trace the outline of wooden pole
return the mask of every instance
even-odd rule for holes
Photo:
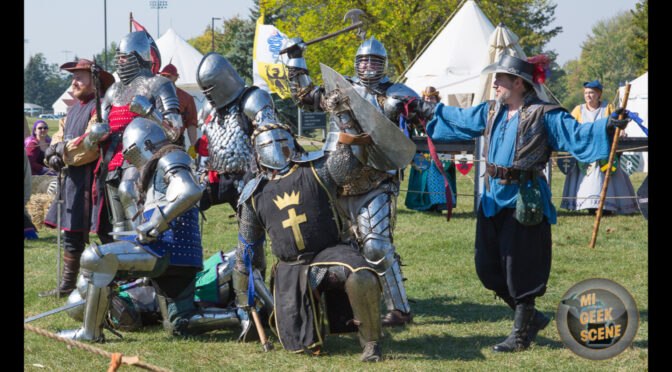
[[[590,247],[594,249],[596,241],[604,204],[608,188],[612,166],[621,131],[621,128],[616,128],[614,134],[612,145],[608,160],[607,168],[599,203],[598,209],[596,213],[596,218],[594,224]],[[625,89],[622,106],[621,107],[625,110],[629,96],[631,84],[626,84]],[[619,119],[623,119],[624,113],[619,115]]]
[[[129,12],[129,33],[132,32],[133,32],[132,27],[132,22],[133,18],[132,16],[132,12]]]
[[[273,344],[268,341],[266,337],[264,329],[258,314],[256,310],[253,305],[251,312],[252,313],[254,322],[261,342],[265,352],[267,352],[273,349]]]

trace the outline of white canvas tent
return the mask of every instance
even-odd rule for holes
[[[404,83],[419,93],[428,85],[434,86],[440,93],[442,102],[461,106],[471,106],[471,96],[477,92],[481,72],[488,55],[489,36],[496,29],[473,0],[467,0],[444,27],[406,71],[403,75]]]
[[[72,87],[73,86],[69,85],[65,92],[52,104],[53,113],[56,115],[66,115],[69,109],[76,101],[72,93]]]
[[[627,110],[637,114],[643,121],[642,125],[648,129],[649,125],[648,120],[648,71],[634,80],[630,82],[631,86],[627,104]],[[635,171],[648,172],[648,152],[624,152],[624,155],[628,154],[635,155],[639,154],[639,164]],[[625,131],[628,137],[647,137],[643,130],[632,120],[626,128]],[[622,106],[622,102],[624,93],[625,86],[619,88],[618,94],[619,96],[619,107]]]

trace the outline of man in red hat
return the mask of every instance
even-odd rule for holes
[[[72,94],[78,100],[70,109],[67,115],[59,121],[59,129],[52,139],[51,145],[45,152],[45,164],[59,172],[64,169],[64,175],[61,186],[61,197],[63,201],[60,210],[61,227],[64,231],[64,266],[60,286],[50,291],[40,293],[39,296],[54,296],[60,291],[60,295],[68,295],[76,286],[80,257],[88,240],[91,222],[91,194],[94,168],[99,154],[85,148],[80,137],[88,131],[95,120],[95,88],[91,73],[94,62],[84,59],[75,62],[67,62],[59,68],[72,73]],[[96,65],[99,72],[100,88],[99,96],[103,96],[107,88],[113,84],[115,80],[113,76]],[[46,226],[57,228],[57,210],[55,199],[44,221]],[[102,243],[113,241],[107,233],[112,229],[107,219],[97,233]]]
[[[182,117],[182,121],[183,125],[181,135],[186,130],[190,145],[188,152],[194,159],[196,156],[194,145],[197,140],[197,126],[198,122],[197,115],[197,111],[194,99],[190,94],[175,85],[175,82],[178,80],[179,76],[177,69],[173,64],[167,64],[159,74],[164,76],[172,82],[176,90],[179,103],[179,110]]]

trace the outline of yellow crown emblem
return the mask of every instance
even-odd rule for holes
[[[289,195],[285,192],[281,198],[278,194],[273,201],[275,203],[279,210],[281,210],[288,206],[293,205],[298,205],[300,204],[299,200],[300,192],[296,192],[292,189],[292,193]]]

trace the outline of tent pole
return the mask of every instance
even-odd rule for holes
[[[422,54],[423,54],[426,49],[434,40],[441,32],[446,26],[457,12],[467,0],[462,0],[451,14],[441,26],[435,33],[429,41],[425,44],[421,50],[406,68],[399,76],[394,82],[399,83],[402,78],[405,74],[413,65]]]

